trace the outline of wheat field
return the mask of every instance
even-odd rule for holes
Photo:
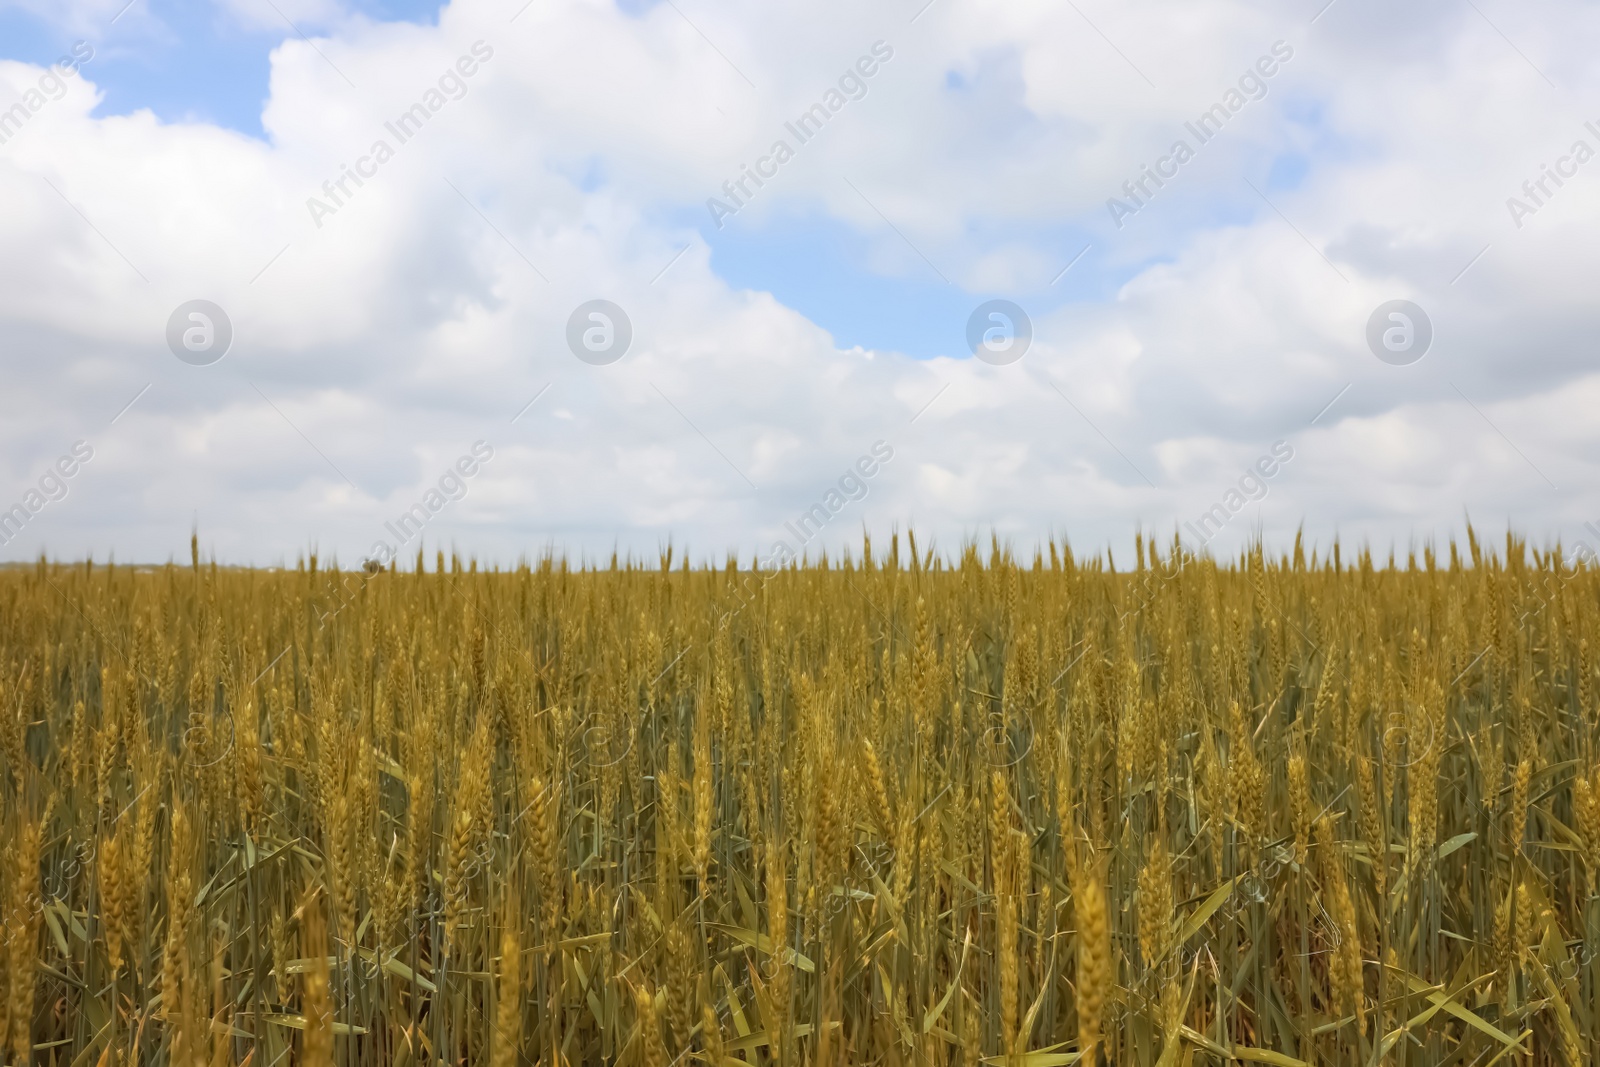
[[[1600,1050],[1600,763],[1593,649],[1600,579],[1508,534],[1503,544],[1470,543],[1376,563],[1368,552],[1250,551],[1219,561],[1140,538],[1136,560],[1076,556],[1060,541],[1020,559],[993,541],[943,557],[910,537],[771,573],[673,559],[579,567],[548,557],[504,571],[439,555],[391,570],[227,569],[200,559],[156,568],[46,562],[0,571],[0,1060],[14,1064],[466,1064],[777,1065],[1580,1064]]]

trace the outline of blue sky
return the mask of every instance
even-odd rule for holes
[[[890,271],[871,265],[870,236],[802,201],[752,219],[735,217],[719,229],[699,209],[673,211],[677,221],[695,227],[712,250],[711,265],[730,285],[769,292],[829,331],[840,346],[896,351],[915,358],[963,355],[965,322],[975,302],[999,295],[1019,301],[1032,316],[1042,317],[1074,301],[1102,301],[1166,253],[1112,258],[1106,253],[1115,236],[1098,215],[1079,223],[1041,227],[976,220],[968,242],[981,248],[1018,240],[1040,246],[1068,273],[1040,269],[1035,283],[1000,291],[970,290],[942,278],[938,262],[924,262],[920,248],[902,269]],[[103,95],[97,116],[123,115],[146,108],[164,122],[202,122],[263,139],[262,110],[269,92],[270,54],[284,41],[325,34],[338,26],[311,18],[250,23],[208,1],[135,0],[125,9],[119,9],[89,32],[98,50],[88,73]],[[1029,133],[1039,121],[1016,105],[1016,72],[1001,56],[987,55],[971,71],[947,70],[943,80],[947,94],[991,101],[990,116],[1005,117],[986,138]],[[20,8],[0,6],[0,57],[47,64],[74,43],[60,26]],[[339,18],[436,24],[441,4],[436,0],[357,0],[344,8]],[[1263,181],[1269,191],[1294,188],[1310,168],[1307,154],[1291,151],[1274,157]],[[1215,218],[1246,217],[1258,208],[1254,203],[1171,204],[1168,197],[1156,209],[1168,215],[1197,210]],[[643,0],[619,0],[618,9],[636,18],[656,6]],[[604,185],[604,168],[597,160],[580,184],[591,189]],[[1315,122],[1315,107],[1303,101],[1288,108],[1300,121]]]
[[[696,227],[712,250],[712,266],[732,286],[767,291],[829,331],[840,346],[897,351],[916,358],[963,355],[965,323],[975,301],[999,295],[1022,301],[1029,314],[1044,315],[1073,300],[1104,299],[1139,269],[1139,264],[1106,265],[1091,246],[1097,236],[1081,225],[1058,226],[1044,232],[1004,226],[973,236],[978,244],[1024,239],[1045,244],[1069,273],[1040,272],[1036,286],[1002,293],[966,289],[938,277],[938,268],[915,258],[903,271],[889,272],[869,266],[868,236],[820,211],[807,211],[802,203],[753,220],[735,218],[719,230],[700,209],[675,212],[679,222]],[[88,73],[105,98],[93,114],[106,117],[148,109],[164,122],[202,122],[263,139],[262,110],[268,96],[271,52],[287,39],[325,34],[331,27],[312,18],[250,25],[212,3],[136,0],[92,37],[97,50]],[[71,34],[28,11],[0,6],[0,57],[44,65],[71,48]],[[435,24],[441,4],[436,0],[359,0],[348,8],[348,17]],[[976,75],[948,71],[944,83],[951,93],[974,94],[982,74],[1010,81],[1010,72],[990,58]],[[655,5],[642,0],[619,0],[618,8],[635,18]],[[581,183],[592,189],[604,183],[603,173],[590,172]],[[1009,123],[1024,122],[1014,110]]]
[[[1003,296],[1021,301],[1031,315],[1043,315],[1073,300],[1104,299],[1135,270],[1101,272],[1093,247],[1076,264],[1072,262],[1094,239],[1083,229],[1069,228],[1054,236],[1061,268],[1073,267],[1054,284],[1041,273],[1037,287],[1000,293],[971,292],[939,278],[935,268],[917,259],[892,276],[867,267],[869,237],[824,214],[781,214],[750,224],[735,218],[719,231],[707,225],[702,233],[712,248],[711,265],[732,284],[766,290],[830,331],[840,346],[899,351],[914,357],[960,356],[966,321],[976,299]]]
[[[96,49],[91,76],[106,96],[96,114],[115,115],[146,108],[166,122],[199,120],[261,138],[261,110],[268,94],[269,54],[287,37],[298,37],[288,23],[265,27],[250,26],[206,0],[135,0],[119,14],[116,9],[87,36]],[[24,9],[0,5],[0,57],[45,65],[71,49],[73,33]],[[403,20],[426,24],[437,21],[439,0],[354,0],[349,9],[374,20]],[[295,24],[301,32],[314,35],[326,27],[303,19]]]
[[[936,0],[772,0],[757,9],[720,0],[452,0],[448,5],[367,0],[137,0],[112,22],[124,0],[0,0],[0,98],[18,101],[78,38],[97,49],[83,74],[0,145],[0,511],[78,437],[97,450],[82,476],[0,558],[117,547],[122,558],[163,558],[198,519],[224,559],[271,561],[313,540],[352,559],[475,439],[498,450],[484,477],[429,529],[507,560],[531,543],[647,552],[667,537],[749,558],[880,439],[895,455],[835,529],[843,540],[913,522],[947,544],[988,529],[1027,542],[1051,529],[1125,554],[1135,525],[1167,531],[1208,510],[1280,440],[1295,457],[1213,546],[1222,551],[1252,533],[1370,536],[1379,544],[1458,529],[1464,513],[1549,536],[1584,537],[1585,501],[1600,498],[1600,383],[1589,342],[1600,324],[1587,280],[1600,270],[1600,185],[1585,168],[1519,224],[1504,203],[1578,137],[1600,70],[1583,43],[1600,32],[1600,9],[1574,0],[1420,4],[1398,21],[1382,1],[1195,0],[1176,17],[1169,0]],[[721,228],[705,205],[865,54],[892,41],[894,57]],[[331,216],[309,214],[309,201],[478,42],[493,42],[493,57]],[[1294,56],[1120,227],[1108,206],[1266,55],[1292,42]],[[1032,345],[1020,362],[992,366],[966,351],[967,321],[990,298],[1018,302],[1032,319]],[[1396,299],[1412,302],[1434,326],[1431,349],[1399,363],[1370,349],[1368,325]],[[216,364],[194,364],[174,348],[196,299],[223,310],[236,341]],[[632,347],[608,363],[573,349],[596,297],[628,316]]]

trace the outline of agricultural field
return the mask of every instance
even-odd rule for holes
[[[907,537],[772,574],[672,558],[578,568],[554,557],[500,571],[440,555],[397,570],[228,569],[200,560],[151,568],[45,562],[0,573],[0,1061],[15,1064],[449,1064],[796,1065],[1587,1064],[1600,1046],[1600,760],[1596,754],[1598,573],[1510,537],[1376,561],[1366,552],[1256,549],[1219,561],[1141,539],[1136,560],[1074,554],[1060,541],[1020,558],[993,542],[941,557]]]

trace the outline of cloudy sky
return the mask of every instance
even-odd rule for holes
[[[551,546],[593,558],[617,548],[652,557],[669,538],[698,557],[837,547],[912,524],[947,550],[993,531],[1026,552],[1053,532],[1083,550],[1128,546],[1137,527],[1225,553],[1256,535],[1406,546],[1477,526],[1600,544],[1599,372],[1600,266],[1600,7],[1571,0],[1276,0],[1009,0],[724,3],[710,0],[0,0],[0,511],[0,561],[52,557],[158,561],[186,554],[191,527],[224,562],[290,563],[311,545],[350,563],[382,546],[406,558],[441,545],[504,563]]]

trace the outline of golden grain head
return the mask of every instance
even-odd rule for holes
[[[1600,1040],[1593,893],[1600,871],[1600,739],[1592,664],[1600,578],[1511,537],[1505,550],[1421,551],[1409,569],[1346,553],[1337,567],[1311,544],[1219,562],[1145,540],[1130,573],[1056,543],[1022,566],[1001,543],[964,545],[948,559],[880,542],[876,557],[757,573],[726,566],[581,568],[551,556],[505,572],[439,556],[428,570],[345,573],[320,560],[272,573],[215,568],[39,567],[0,570],[0,1059],[205,1064],[578,1063],[977,1063],[1084,1052],[1084,1062],[1172,1067],[1230,1044],[1239,1061],[1374,1062],[1406,1050],[1408,1064],[1488,1062],[1506,1051],[1496,1034],[1533,1034],[1535,1063],[1580,1062]],[[1425,1005],[1431,988],[1463,989],[1446,1012]]]

